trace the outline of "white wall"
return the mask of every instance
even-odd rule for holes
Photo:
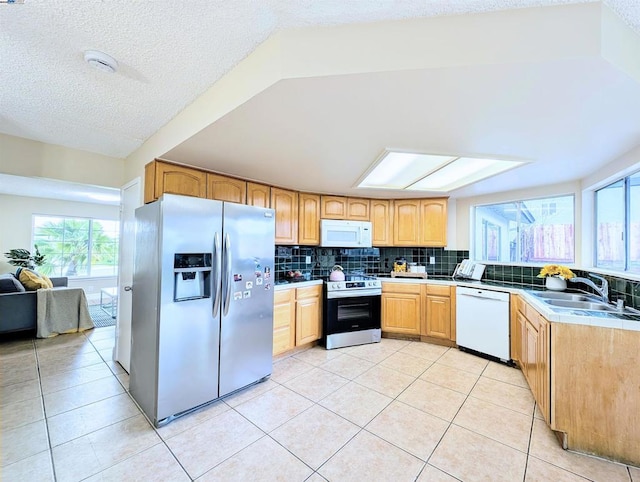
[[[116,158],[26,139],[8,135],[0,134],[0,172],[8,174],[30,177],[40,177],[103,186],[120,188],[125,183],[124,168],[124,159]]]
[[[0,273],[15,272],[16,267],[7,263],[3,254],[14,248],[32,249],[32,218],[34,214],[98,218],[109,220],[119,220],[119,206],[84,203],[18,196],[4,195],[0,194],[0,254]],[[84,288],[89,298],[99,297],[100,289],[106,287],[112,287],[117,285],[117,278],[115,277],[93,278],[70,281],[69,286]]]

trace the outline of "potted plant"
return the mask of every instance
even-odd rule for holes
[[[575,275],[568,267],[561,265],[550,264],[543,267],[537,277],[541,278],[545,278],[545,287],[550,290],[559,291],[564,291],[567,287],[566,280],[575,277]]]
[[[9,259],[9,264],[34,270],[36,266],[44,264],[45,260],[45,256],[40,253],[36,244],[35,247],[35,254],[32,255],[27,249],[12,249],[8,252],[3,254]]]

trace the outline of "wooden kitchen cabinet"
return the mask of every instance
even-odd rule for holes
[[[339,196],[329,196],[321,195],[321,219],[347,219],[347,198]]]
[[[438,199],[406,200],[395,200],[393,212],[393,246],[446,246],[447,212],[447,199],[436,198]]]
[[[347,198],[347,219],[357,221],[370,221],[370,200],[361,198]]]
[[[309,286],[311,287],[299,288],[296,291],[296,328],[295,333],[296,347],[320,339],[322,335],[322,285]]]
[[[381,316],[382,332],[413,335],[420,335],[422,319],[422,312],[423,306],[422,301],[423,295],[420,284],[414,283],[402,283],[382,282]]]
[[[319,246],[320,242],[320,195],[305,193],[299,193],[299,219],[298,244],[303,245]]]
[[[275,228],[275,243],[284,245],[289,244],[298,244],[298,192],[271,187],[271,208],[275,210],[276,225]]]
[[[551,423],[550,358],[550,323],[532,307],[519,297],[516,323],[517,337],[520,341],[519,353],[515,354],[519,357],[519,364],[541,412],[547,423]]]
[[[426,314],[421,332],[423,336],[445,340],[455,341],[455,287],[439,285],[427,284],[426,289]]]
[[[205,198],[207,190],[207,173],[194,168],[177,165],[158,160],[154,160],[145,166],[144,202],[148,203],[156,200],[164,193],[183,195]]]
[[[207,173],[207,198],[217,200],[245,204],[246,200],[246,181],[212,173]]]
[[[393,246],[419,246],[419,237],[420,228],[419,224],[420,208],[420,200],[394,200],[393,205]]]
[[[370,221],[370,200],[363,198],[350,198],[339,196],[327,196],[323,195],[321,198],[321,219],[328,219],[350,220],[359,221]]]
[[[296,289],[279,290],[274,292],[274,314],[273,351],[273,355],[277,355],[294,348],[295,344],[296,312]]]
[[[271,194],[271,187],[266,185],[250,182],[246,182],[246,203],[253,206],[267,208],[271,208],[271,202],[270,198]]]
[[[419,240],[421,246],[440,247],[446,246],[447,242],[447,199],[424,199],[420,201],[420,236]]]
[[[393,244],[393,223],[392,202],[388,200],[371,199],[370,208],[372,227],[372,245],[377,247],[392,246]]]

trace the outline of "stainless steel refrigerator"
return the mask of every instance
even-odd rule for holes
[[[130,392],[151,421],[158,427],[178,415],[268,377],[272,370],[273,309],[274,210],[183,196],[165,194],[159,200],[136,209],[136,243],[133,281]]]

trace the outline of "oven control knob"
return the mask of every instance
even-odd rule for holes
[[[339,284],[338,283],[334,283],[332,286],[333,289],[337,289],[339,288]]]

